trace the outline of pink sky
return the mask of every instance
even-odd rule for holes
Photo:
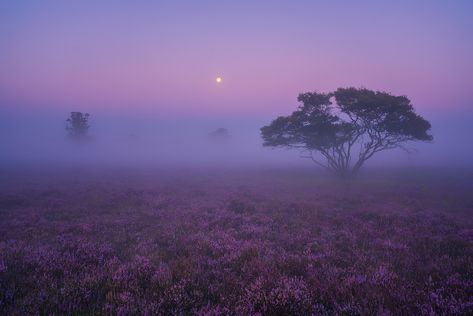
[[[471,109],[473,81],[473,6],[467,1],[454,1],[442,4],[401,2],[389,5],[366,1],[355,5],[339,2],[271,2],[256,4],[248,2],[204,1],[185,5],[179,1],[143,2],[125,5],[107,1],[83,2],[71,6],[57,1],[25,2],[0,5],[0,105],[11,108],[33,109],[39,111],[60,111],[81,110],[91,112],[144,112],[237,115],[260,115],[264,113],[285,113],[295,108],[297,93],[314,90],[327,91],[343,86],[361,86],[409,96],[419,111],[458,109]],[[214,80],[217,75],[223,76],[223,83],[217,86]]]

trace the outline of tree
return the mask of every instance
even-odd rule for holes
[[[324,94],[315,92],[303,93],[298,96],[298,101],[302,103],[297,110],[288,116],[281,116],[272,121],[270,125],[261,128],[263,146],[297,148],[307,151],[308,157],[317,164],[339,176],[344,177],[357,174],[360,169],[367,160],[380,151],[397,148],[405,149],[404,144],[410,141],[430,141],[434,138],[428,133],[431,127],[429,122],[414,112],[412,104],[406,96],[395,96],[385,92],[375,91],[362,88],[340,88],[333,92]]]
[[[71,112],[69,117],[66,121],[66,131],[68,132],[68,136],[72,139],[77,140],[87,140],[88,138],[89,122],[88,124],[89,116],[91,116],[87,113],[77,112]]]

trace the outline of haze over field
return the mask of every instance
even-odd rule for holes
[[[263,148],[259,129],[270,122],[274,117],[261,118],[248,116],[213,118],[200,117],[190,118],[167,117],[157,114],[141,117],[122,117],[106,113],[91,113],[90,126],[90,133],[94,138],[94,142],[79,147],[69,143],[66,137],[65,126],[66,115],[62,114],[23,113],[7,114],[0,119],[0,145],[2,154],[0,161],[6,163],[17,162],[28,163],[73,163],[81,162],[101,164],[105,162],[130,165],[143,164],[147,165],[172,164],[176,166],[204,166],[209,164],[230,165],[247,165],[261,166],[265,165],[304,166],[316,168],[310,160],[300,158],[304,153],[280,149]],[[462,116],[459,112],[442,116],[438,113],[432,113],[426,117],[433,126],[434,141],[430,143],[411,143],[408,147],[414,150],[409,153],[399,150],[393,150],[381,153],[368,162],[367,167],[376,166],[414,167],[424,165],[431,167],[472,167],[473,149],[470,143],[470,136],[473,132],[472,116],[467,111]],[[224,142],[215,143],[209,140],[208,134],[219,127],[227,127],[232,137]],[[296,109],[297,101],[292,101],[286,115]]]

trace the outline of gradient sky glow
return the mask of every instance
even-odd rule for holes
[[[298,93],[312,90],[327,91],[342,86],[362,86],[408,95],[420,112],[449,109],[470,110],[473,103],[473,1],[373,1],[221,1],[1,1],[0,6],[0,106],[11,109],[27,109],[68,112],[75,109],[92,112],[141,112],[240,115],[282,114],[292,110]],[[217,74],[224,78],[222,85],[214,84]]]

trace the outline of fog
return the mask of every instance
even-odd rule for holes
[[[154,114],[150,115],[102,113],[91,113],[89,134],[93,137],[90,142],[78,144],[70,141],[67,137],[65,127],[68,112],[43,113],[15,111],[1,111],[0,126],[0,162],[5,166],[19,165],[70,164],[82,164],[102,166],[139,167],[247,167],[310,166],[316,169],[316,165],[308,159],[301,158],[305,153],[295,150],[266,148],[262,146],[259,129],[263,126],[269,124],[276,116],[202,117],[184,117]],[[451,113],[434,112],[422,115],[431,122],[434,141],[429,143],[416,142],[408,143],[409,153],[402,150],[391,150],[382,152],[376,155],[366,163],[365,168],[416,167],[426,166],[430,167],[469,168],[473,166],[473,149],[470,138],[473,133],[473,127],[470,123],[473,116],[469,113],[463,114],[459,111]],[[230,137],[222,139],[215,139],[209,136],[210,132],[221,127],[228,129]],[[288,114],[293,109],[288,108]]]

